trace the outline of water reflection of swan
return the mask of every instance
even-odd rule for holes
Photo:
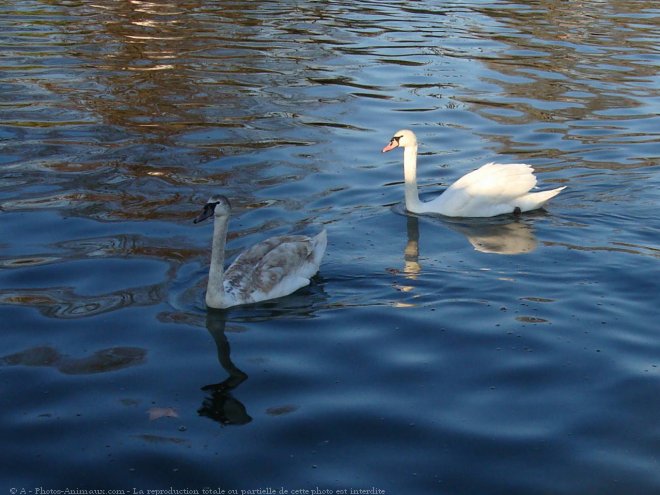
[[[464,235],[473,247],[479,252],[509,255],[529,253],[536,248],[537,242],[532,225],[518,217],[510,216],[501,216],[496,219],[451,219],[425,216],[424,221],[436,223]],[[417,275],[421,270],[419,259],[419,217],[406,213],[407,223],[407,242],[404,252],[404,272],[408,275]]]
[[[230,357],[230,346],[225,333],[226,320],[225,315],[219,312],[209,311],[206,318],[206,326],[214,340],[216,345],[219,363],[229,376],[221,382],[204,386],[202,390],[211,393],[204,400],[198,412],[200,416],[208,417],[224,425],[241,425],[249,423],[252,419],[249,415],[244,405],[232,395],[231,391],[247,380],[248,375],[235,366]]]
[[[419,198],[416,179],[417,142],[415,134],[409,130],[401,130],[396,132],[388,144],[382,151],[386,152],[398,147],[404,147],[405,206],[407,210],[413,213],[434,213],[452,217],[489,217],[505,214],[525,212],[541,208],[545,202],[558,194],[564,187],[538,192],[530,192],[537,182],[531,166],[524,164],[504,164],[489,163],[476,170],[465,175],[453,184],[438,197],[428,202],[422,202]]]
[[[506,255],[529,253],[535,249],[536,241],[532,227],[517,217],[509,216],[503,216],[497,219],[450,219],[426,216],[421,218],[426,222],[436,222],[456,232],[463,234],[476,250],[485,253],[507,254]],[[392,286],[397,290],[404,293],[413,293],[415,289],[414,281],[418,279],[422,271],[420,260],[420,217],[404,213],[406,217],[407,242],[404,251],[404,264],[402,270],[390,269],[390,273],[404,276],[404,280],[398,280]],[[415,306],[413,302],[396,300],[393,305],[401,308]]]
[[[260,302],[285,296],[309,284],[312,276],[317,272],[327,244],[327,237],[325,229],[315,237],[296,235],[272,237],[253,246],[239,255],[237,259],[224,271],[225,248],[228,222],[231,208],[227,197],[216,195],[211,197],[201,213],[193,222],[198,223],[214,215],[214,228],[211,261],[206,296],[206,305],[212,308],[226,308],[238,305]]]
[[[419,218],[408,214],[406,223],[407,229],[407,243],[404,252],[404,273],[408,279],[416,279],[418,274],[421,272],[421,266],[419,262]]]
[[[390,273],[401,273],[409,283],[416,280],[421,272],[422,267],[419,261],[419,219],[413,215],[406,215],[407,235],[407,242],[404,251],[404,266],[401,272],[393,269]],[[415,287],[406,283],[396,282],[393,287],[402,292],[409,293],[413,291]],[[394,307],[410,307],[412,304],[399,301],[394,302]]]
[[[508,255],[521,254],[532,252],[536,248],[537,243],[533,229],[531,225],[516,218],[504,218],[499,222],[468,221],[460,222],[446,221],[442,223],[452,230],[463,234],[476,250],[485,253],[491,253]]]

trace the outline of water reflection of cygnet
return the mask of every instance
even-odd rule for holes
[[[252,420],[243,404],[232,395],[232,391],[247,379],[248,375],[233,364],[230,355],[231,349],[225,333],[226,319],[223,312],[208,310],[206,324],[208,330],[215,342],[217,350],[218,360],[221,366],[230,376],[220,382],[203,386],[202,390],[211,393],[204,400],[198,412],[200,416],[208,417],[224,425],[243,425],[248,423]]]

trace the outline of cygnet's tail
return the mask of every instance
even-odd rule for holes
[[[323,257],[326,250],[327,244],[327,230],[323,229],[320,233],[313,237],[313,261],[317,267],[320,266]]]

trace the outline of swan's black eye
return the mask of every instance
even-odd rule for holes
[[[394,136],[392,139],[392,141],[395,141],[399,146],[399,142],[402,136]]]

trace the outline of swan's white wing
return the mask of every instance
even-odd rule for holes
[[[503,198],[512,198],[520,196],[531,190],[536,184],[537,180],[533,173],[533,168],[526,164],[499,164],[491,162],[463,176],[452,185],[449,190],[456,189],[461,189],[472,196],[479,196]]]
[[[327,241],[324,231],[314,238],[296,235],[272,237],[253,246],[241,254],[225,272],[225,292],[235,298],[237,305],[281,297],[309,284],[310,278],[317,272]]]
[[[449,187],[441,196],[427,204],[435,211],[450,216],[483,217],[514,212],[516,199],[528,193],[536,184],[536,178],[533,173],[533,168],[526,164],[505,164],[489,163],[463,176]]]

